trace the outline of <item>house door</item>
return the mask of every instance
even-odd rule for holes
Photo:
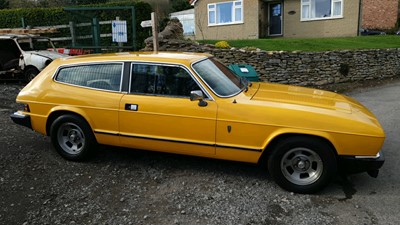
[[[282,3],[270,3],[269,6],[269,36],[275,36],[282,35]]]

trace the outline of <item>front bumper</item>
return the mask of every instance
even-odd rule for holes
[[[27,127],[31,129],[32,129],[31,119],[29,115],[26,115],[19,112],[16,112],[12,114],[11,113],[10,117],[14,123]]]
[[[339,169],[341,172],[348,173],[356,173],[367,172],[370,176],[375,177],[379,176],[378,175],[379,170],[382,166],[383,165],[385,160],[382,152],[379,152],[376,156],[372,157],[358,156],[339,156]]]

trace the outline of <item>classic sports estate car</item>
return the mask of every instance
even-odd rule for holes
[[[69,160],[85,160],[96,151],[96,144],[101,144],[246,162],[264,165],[275,181],[286,190],[301,193],[313,193],[324,187],[338,171],[367,172],[375,178],[384,161],[380,150],[386,137],[376,117],[362,105],[353,99],[336,93],[308,88],[260,82],[251,83],[233,73],[211,55],[194,53],[118,53],[112,54],[72,57],[55,60],[47,67],[18,94],[17,101],[22,108],[10,116],[14,122],[51,137],[51,141],[60,155]]]

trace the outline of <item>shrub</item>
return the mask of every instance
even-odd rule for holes
[[[225,49],[231,48],[231,47],[227,41],[220,41],[216,43],[215,46],[216,48],[220,48]]]

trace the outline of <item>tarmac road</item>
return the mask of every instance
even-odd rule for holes
[[[364,208],[375,215],[377,224],[400,224],[400,218],[400,147],[400,82],[397,81],[380,87],[361,90],[351,94],[350,95],[365,105],[376,115],[384,129],[386,134],[386,140],[383,147],[383,152],[386,160],[384,165],[380,171],[378,178],[370,180],[362,175],[355,175],[350,178],[356,192],[353,196],[352,200],[360,207]]]
[[[22,85],[0,83],[0,224],[172,224],[319,224],[399,224],[400,218],[400,155],[399,151],[400,103],[400,80],[382,86],[358,90],[348,94],[365,105],[377,116],[385,130],[387,137],[383,149],[386,161],[377,179],[371,178],[365,173],[343,177],[339,177],[320,193],[313,195],[300,195],[287,192],[279,188],[264,171],[250,165],[238,163],[183,156],[106,147],[102,147],[96,157],[89,162],[81,163],[68,162],[57,155],[51,146],[50,139],[11,122],[9,115],[16,107],[14,99]]]

